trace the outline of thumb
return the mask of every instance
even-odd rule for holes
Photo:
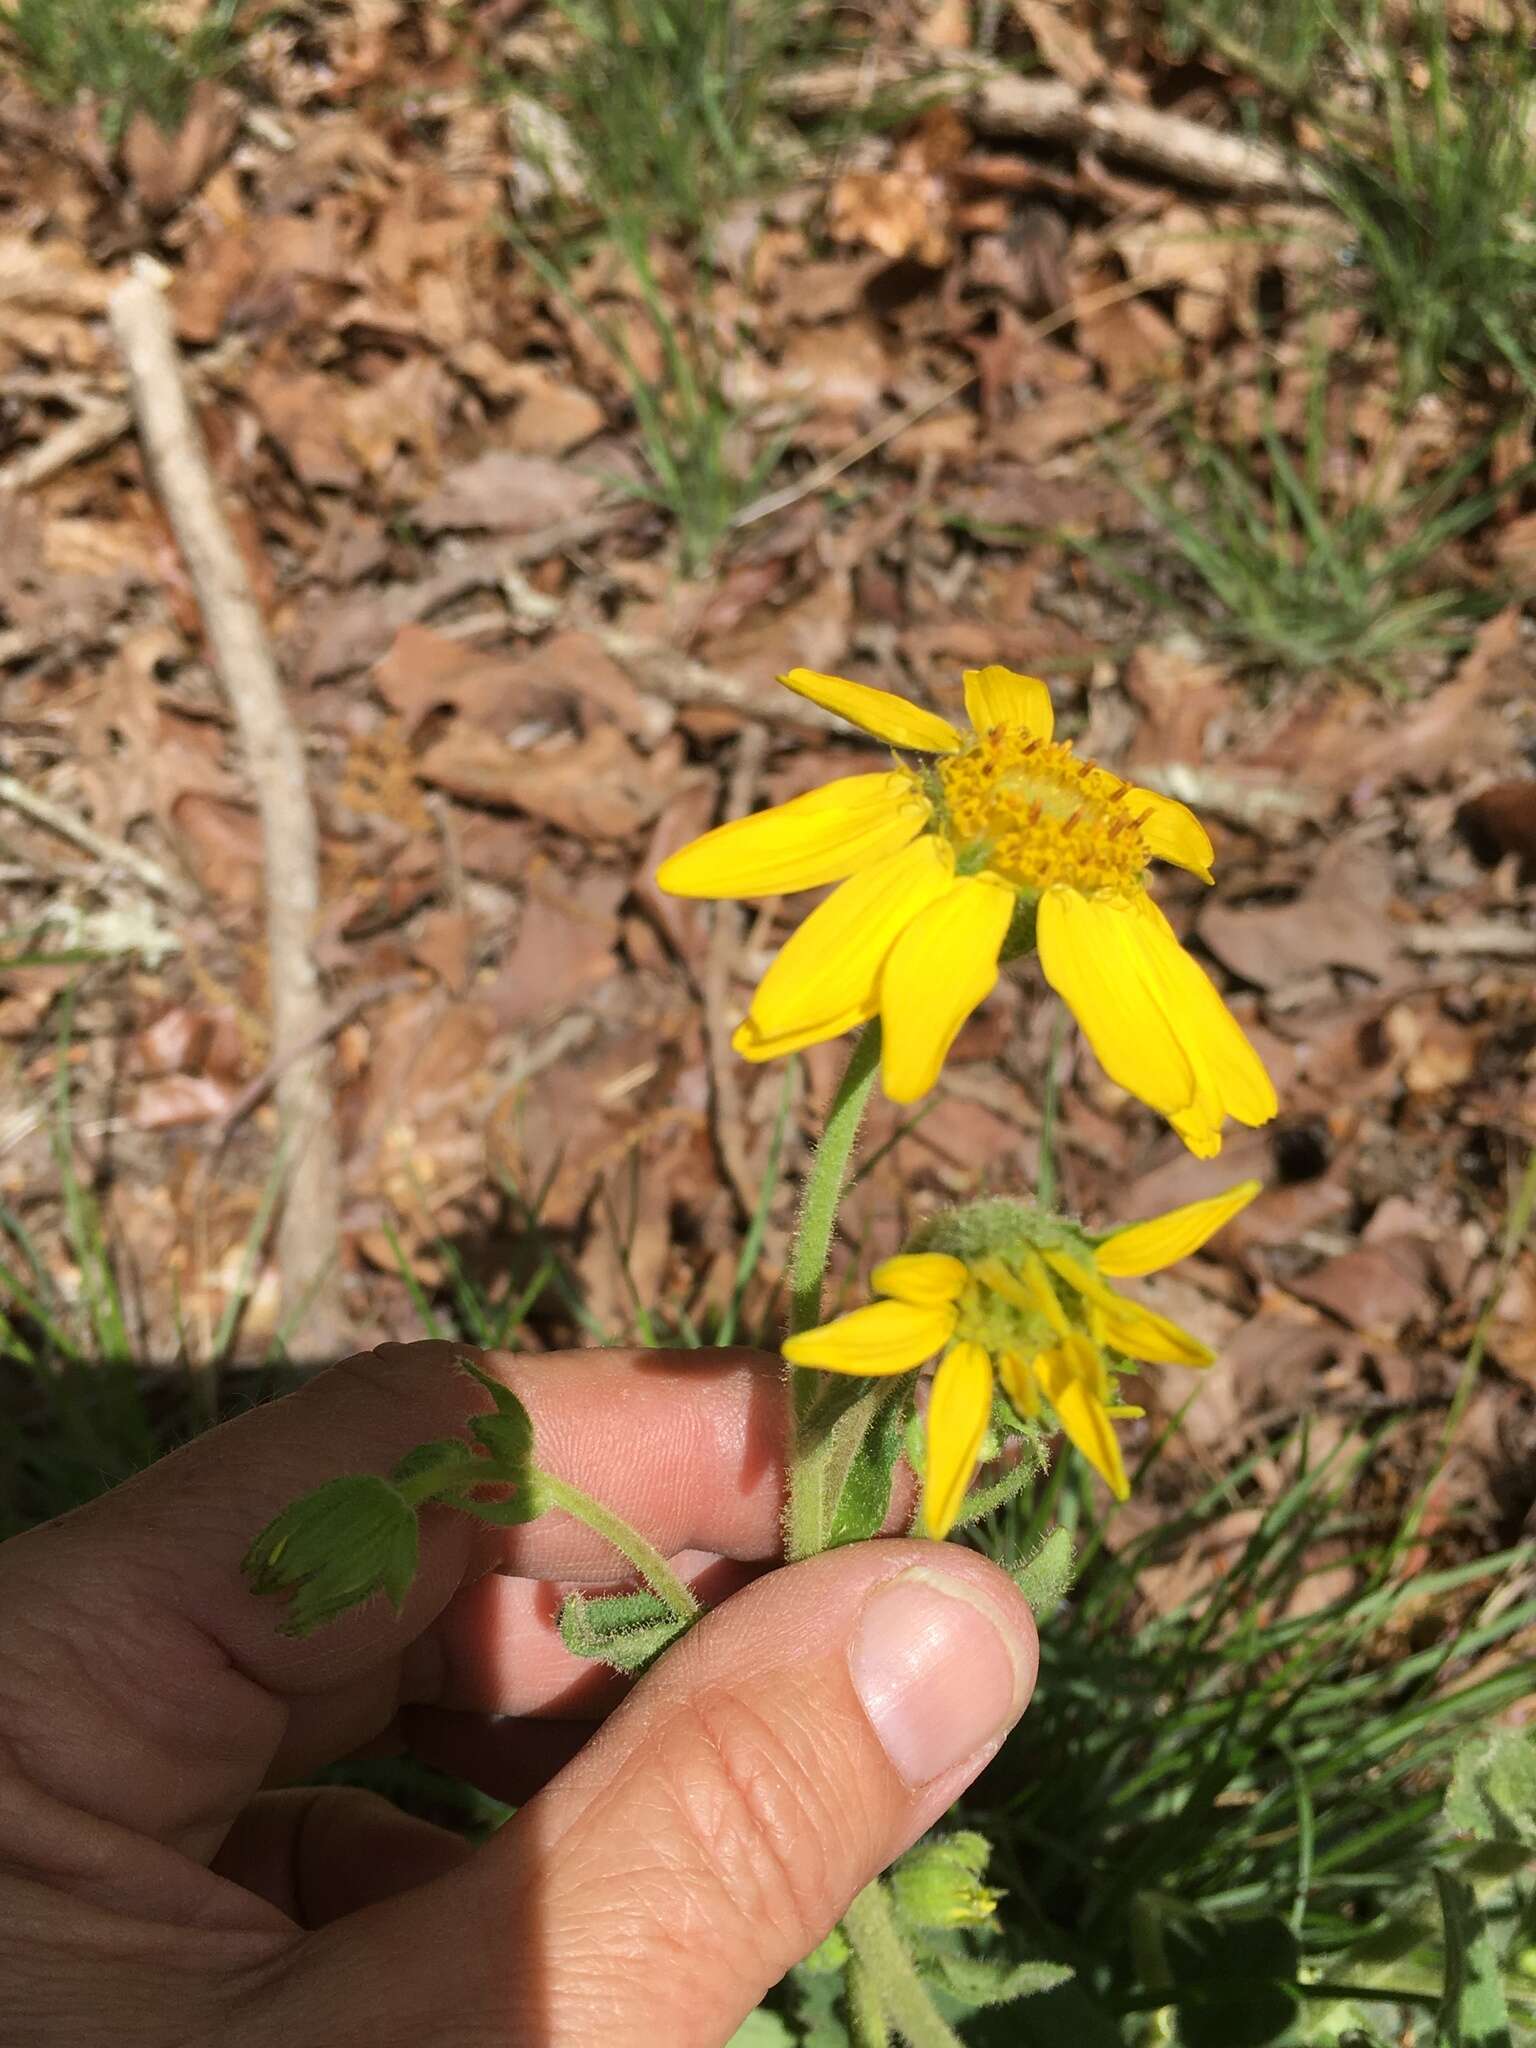
[[[765,1576],[708,1617],[642,1682],[573,1763],[478,1855],[447,1877],[320,1931],[294,1961],[311,1980],[311,2010],[346,2010],[360,2040],[392,2044],[405,2024],[443,2044],[510,2042],[541,2048],[592,2048],[615,2041],[720,2048],[769,1987],[829,1932],[856,1894],[936,1820],[990,1758],[1029,1700],[1037,1652],[1029,1608],[1000,1570],[972,1552],[931,1543],[883,1542],[845,1548]]]

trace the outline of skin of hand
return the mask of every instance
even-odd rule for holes
[[[929,1827],[987,1762],[1028,1701],[1037,1662],[1029,1609],[1000,1569],[960,1548],[887,1538],[778,1570],[786,1407],[779,1361],[749,1352],[596,1352],[479,1360],[515,1389],[533,1417],[541,1464],[599,1495],[674,1558],[715,1610],[633,1687],[565,1652],[555,1627],[561,1589],[623,1583],[623,1561],[561,1513],[503,1530],[428,1508],[418,1575],[399,1615],[378,1599],[303,1641],[280,1636],[276,1605],[248,1594],[238,1566],[252,1535],[295,1496],[341,1472],[384,1471],[417,1441],[452,1433],[488,1398],[452,1365],[459,1348],[422,1342],[359,1355],[185,1447],[102,1499],[0,1547],[0,2037],[12,2048],[597,2048],[597,2043],[720,2048],[769,1987],[829,1931],[857,1892]],[[293,1788],[326,1760],[402,1746],[522,1806],[480,1849],[357,1788]]]

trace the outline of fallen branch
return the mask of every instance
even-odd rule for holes
[[[678,707],[703,706],[732,711],[750,719],[846,733],[846,724],[818,706],[758,681],[751,681],[703,665],[667,643],[613,629],[598,629],[594,636],[641,690]]]
[[[9,774],[0,774],[0,800],[86,851],[110,869],[131,873],[143,886],[162,899],[186,910],[194,900],[191,891],[148,857],[123,841],[110,839],[83,820],[34,791]]]
[[[1248,198],[1324,198],[1326,189],[1315,168],[1265,143],[1211,128],[1187,118],[1116,97],[1097,97],[1058,79],[1023,78],[985,59],[958,60],[929,73],[900,62],[886,64],[873,73],[864,65],[836,65],[788,78],[775,95],[780,105],[799,113],[823,112],[858,103],[873,91],[898,86],[954,106],[983,136],[1025,139],[1096,150],[1167,177]]]
[[[159,266],[141,257],[109,303],[110,324],[126,367],[135,418],[156,487],[177,538],[203,617],[216,672],[234,711],[262,824],[273,1060],[280,1068],[275,1089],[288,1154],[287,1181],[276,1250],[284,1314],[306,1310],[306,1334],[318,1353],[335,1349],[345,1336],[338,1265],[340,1174],[323,1039],[327,1017],[311,946],[319,905],[318,833],[308,791],[303,744],[291,717],[246,570],[223,513],[199,432],[187,399]]]
[[[1536,932],[1514,924],[1485,918],[1451,926],[1420,925],[1407,928],[1402,934],[1403,944],[1409,952],[1422,957],[1461,957],[1476,955],[1513,959],[1536,958]]]

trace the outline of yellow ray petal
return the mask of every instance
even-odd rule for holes
[[[1087,1301],[1101,1307],[1115,1307],[1121,1299],[1099,1276],[1093,1267],[1060,1248],[1049,1248],[1041,1255],[1045,1263]]]
[[[928,833],[845,881],[800,924],[773,961],[753,997],[747,1019],[732,1043],[748,1059],[765,1060],[839,1034],[872,1016],[878,1006],[882,967],[897,939],[913,920],[952,885],[953,854],[947,842]]]
[[[1139,1303],[1117,1296],[1112,1307],[1099,1306],[1098,1328],[1102,1343],[1126,1356],[1142,1362],[1172,1364],[1195,1368],[1211,1366],[1216,1355],[1210,1348],[1169,1319]]]
[[[1261,1192],[1261,1183],[1255,1179],[1237,1184],[1221,1194],[1189,1204],[1114,1232],[1096,1247],[1093,1259],[1100,1272],[1113,1278],[1136,1277],[1161,1270],[1194,1253]]]
[[[1159,1001],[1144,957],[1147,949],[1144,931],[1133,907],[1136,899],[1090,898],[1059,884],[1045,891],[1038,908],[1037,941],[1042,973],[1068,1006],[1105,1071],[1117,1083],[1166,1116],[1190,1109],[1197,1097],[1196,1076],[1176,1030]]]
[[[998,665],[964,671],[963,680],[967,716],[976,732],[983,735],[1001,724],[1020,726],[1032,737],[1049,742],[1054,728],[1053,706],[1046,683],[1036,678],[1018,674]]]
[[[954,1523],[975,1468],[991,1412],[993,1378],[989,1355],[976,1343],[964,1342],[954,1345],[943,1360],[933,1381],[926,1419],[927,1468],[923,1500],[923,1516],[928,1535],[937,1539],[946,1535]]]
[[[932,1088],[960,1027],[997,982],[999,952],[1013,915],[1014,892],[985,876],[957,880],[908,925],[892,948],[881,978],[880,1005],[883,1029],[882,1077],[885,1094],[897,1103],[913,1103]]]
[[[1031,1249],[1025,1253],[1021,1263],[1021,1276],[1032,1306],[1045,1317],[1053,1330],[1059,1335],[1065,1335],[1069,1328],[1068,1320],[1039,1253]]]
[[[1016,1353],[1005,1353],[998,1360],[998,1372],[1005,1390],[1017,1413],[1026,1420],[1039,1416],[1041,1406],[1039,1389],[1032,1359],[1027,1359]]]
[[[1139,786],[1127,790],[1125,802],[1128,809],[1141,817],[1140,831],[1151,855],[1180,866],[1211,882],[1214,848],[1205,827],[1191,810],[1176,800]]]
[[[1223,1111],[1244,1125],[1261,1126],[1278,1112],[1275,1090],[1258,1056],[1206,973],[1181,945],[1160,908],[1146,896],[1138,901],[1135,915],[1143,953],[1196,1073],[1207,1075]]]
[[[955,1310],[946,1304],[921,1307],[888,1300],[861,1307],[820,1327],[786,1339],[781,1354],[794,1365],[864,1376],[883,1376],[914,1370],[943,1346],[954,1332]]]
[[[897,748],[947,754],[960,750],[962,739],[949,721],[891,692],[799,667],[777,678],[783,686]]]
[[[930,812],[911,775],[898,769],[841,778],[780,805],[713,829],[667,858],[657,871],[657,885],[669,894],[690,897],[754,897],[799,891],[837,881],[902,848],[922,830]]]
[[[915,1306],[955,1302],[966,1283],[969,1274],[962,1260],[941,1253],[913,1253],[900,1255],[884,1261],[874,1269],[870,1282],[875,1292]]]
[[[1042,1388],[1070,1442],[1103,1478],[1118,1501],[1127,1499],[1130,1489],[1117,1439],[1104,1405],[1081,1376],[1067,1351],[1060,1347],[1045,1354],[1036,1362]]]
[[[975,1263],[975,1275],[987,1288],[1009,1304],[1028,1313],[1036,1310],[1037,1304],[1018,1277],[1014,1275],[998,1255],[990,1255]]]

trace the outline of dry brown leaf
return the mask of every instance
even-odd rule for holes
[[[1330,1259],[1301,1278],[1289,1282],[1289,1292],[1325,1310],[1362,1335],[1378,1341],[1395,1341],[1410,1323],[1428,1319],[1435,1302],[1425,1247],[1416,1240],[1404,1239],[1389,1243],[1361,1245]]]
[[[1216,665],[1199,662],[1175,650],[1144,644],[1133,652],[1124,675],[1124,688],[1145,714],[1132,741],[1130,760],[1133,765],[1199,763],[1205,758],[1207,729],[1229,708],[1231,690],[1225,671]]]
[[[212,1122],[224,1118],[236,1097],[234,1088],[210,1075],[175,1073],[141,1083],[135,1094],[130,1120],[139,1130],[158,1130]]]
[[[927,48],[939,51],[965,51],[972,47],[972,33],[970,0],[927,0],[915,27],[915,39]]]
[[[563,707],[557,692],[528,671],[529,665],[522,657],[482,650],[421,625],[408,623],[399,630],[386,655],[373,667],[372,680],[382,699],[404,719],[407,735],[416,731],[434,711],[447,708],[461,712],[477,726],[493,733],[530,718],[561,719]]]
[[[182,341],[193,344],[210,344],[220,336],[232,306],[255,279],[261,264],[250,229],[243,224],[236,227],[223,227],[199,240],[174,276],[170,291],[177,332]]]
[[[1028,30],[1047,69],[1068,83],[1081,89],[1095,85],[1105,76],[1106,66],[1091,37],[1071,19],[1066,11],[1052,0],[1012,0],[1012,9]]]
[[[1119,409],[1108,393],[1092,387],[1081,386],[1055,392],[1033,405],[1026,405],[1012,422],[995,432],[988,445],[998,453],[1035,464],[1109,427],[1119,416]]]
[[[459,909],[443,908],[429,913],[422,921],[411,942],[412,956],[435,975],[453,995],[462,995],[468,986],[474,925],[468,913]]]
[[[242,105],[236,94],[206,78],[195,84],[185,120],[173,132],[162,129],[146,112],[133,114],[124,133],[121,152],[124,169],[143,207],[153,216],[168,213],[195,191],[233,142],[242,118]]]
[[[180,796],[171,804],[171,822],[182,838],[190,864],[202,887],[211,895],[240,910],[254,907],[261,897],[263,846],[260,824],[254,811],[224,800],[194,791]]]
[[[606,840],[626,837],[646,825],[659,809],[659,798],[641,760],[614,726],[603,725],[575,744],[518,749],[460,719],[422,758],[417,769],[423,780],[465,800],[520,809],[580,838]]]
[[[156,581],[160,558],[159,538],[152,526],[139,520],[110,520],[85,517],[48,519],[43,526],[43,560],[52,575],[106,577],[130,572],[146,581]]]
[[[1490,868],[1509,855],[1519,858],[1521,881],[1528,883],[1536,878],[1536,780],[1526,779],[1495,783],[1460,806],[1455,821],[1477,860]]]
[[[1199,918],[1199,936],[1231,970],[1262,989],[1274,989],[1304,978],[1323,967],[1348,968],[1383,980],[1401,955],[1400,940],[1386,910],[1394,895],[1391,862],[1378,847],[1352,847],[1346,842],[1329,848],[1306,890],[1289,904],[1233,907],[1217,901],[1206,904]]]
[[[941,268],[950,254],[949,195],[946,180],[923,168],[847,172],[834,183],[828,198],[828,233],[835,242],[872,247],[894,261],[909,257],[931,268]]]
[[[873,323],[867,319],[851,319],[796,331],[785,346],[777,373],[769,378],[774,391],[843,418],[856,418],[872,412],[882,398],[893,369],[884,344]]]
[[[470,529],[522,534],[567,521],[592,508],[603,491],[602,481],[589,473],[544,457],[494,449],[447,474],[440,489],[412,509],[412,520],[428,533]]]
[[[244,391],[270,437],[278,444],[298,478],[310,486],[350,489],[360,480],[357,458],[347,444],[331,378],[270,361],[250,374]]]
[[[546,869],[532,876],[514,948],[486,993],[504,1027],[514,1028],[544,1014],[572,1006],[618,970],[615,950],[619,934],[617,907],[626,887],[622,879],[598,874],[573,890],[567,879]]]
[[[1125,395],[1150,378],[1174,374],[1182,356],[1182,344],[1178,332],[1157,309],[1146,300],[1137,298],[1097,307],[1080,315],[1075,325],[1079,347],[1098,364],[1111,393]],[[1074,276],[1072,297],[1086,301],[1115,282],[1105,271],[1093,271]]]
[[[504,435],[508,446],[517,453],[558,457],[592,439],[607,424],[604,409],[596,400],[569,380],[559,377],[540,364],[517,365],[515,387],[522,399]]]

